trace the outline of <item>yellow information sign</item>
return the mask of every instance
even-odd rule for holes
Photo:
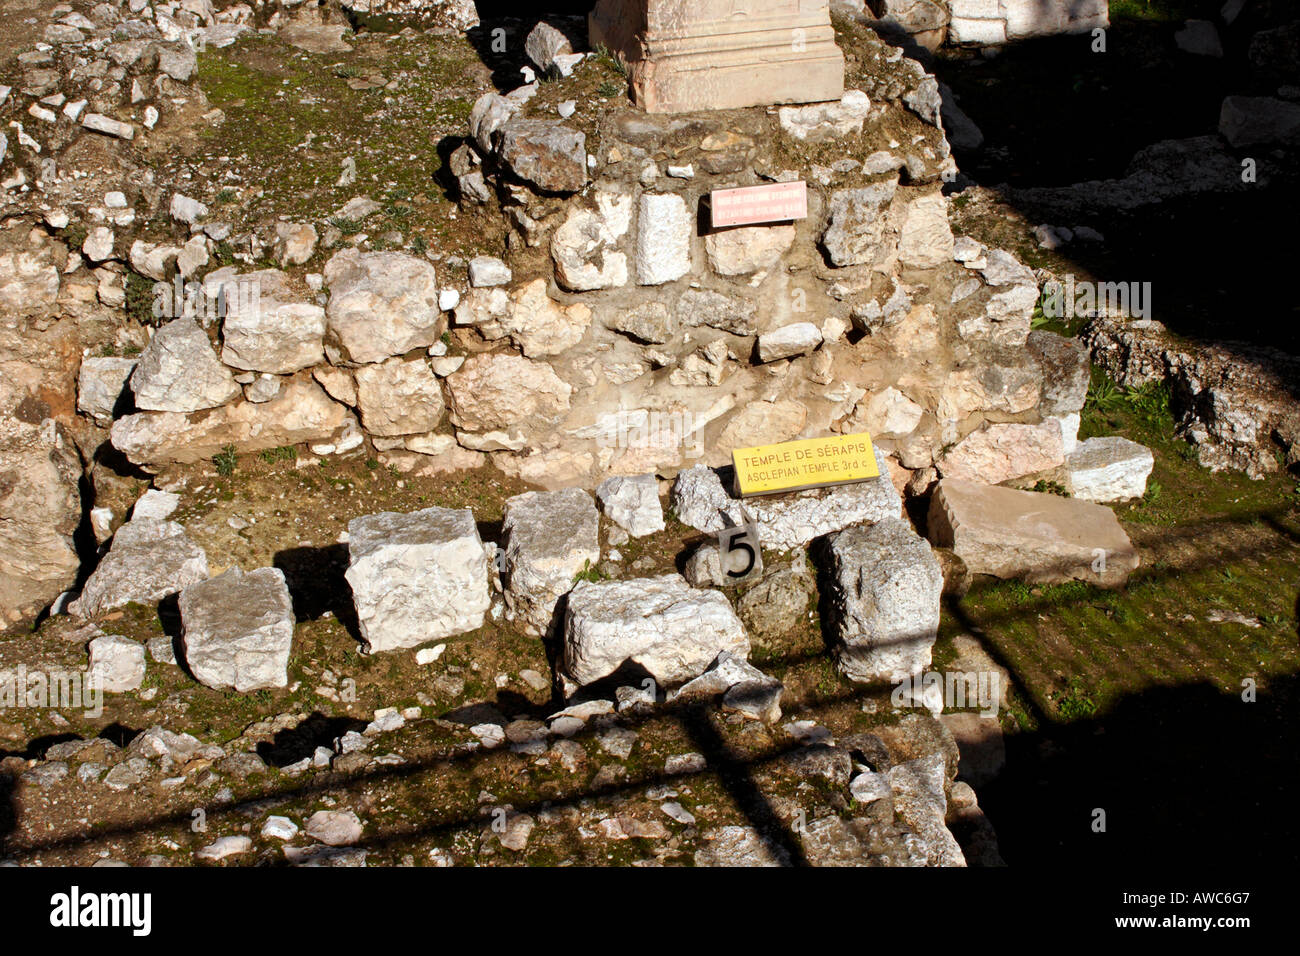
[[[866,432],[802,440],[733,450],[736,493],[744,497],[849,483],[878,477],[879,473],[870,436]]]

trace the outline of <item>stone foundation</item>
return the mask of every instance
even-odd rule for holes
[[[627,65],[633,100],[651,114],[706,109],[727,109],[778,103],[802,103],[838,99],[843,91],[843,56],[835,43],[825,0],[751,0],[742,6],[728,0],[600,0],[588,19],[592,48],[604,46]]]

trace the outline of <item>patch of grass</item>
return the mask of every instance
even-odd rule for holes
[[[618,83],[614,81],[605,81],[598,87],[597,92],[599,96],[606,98],[616,98],[624,95],[626,91],[626,85]]]
[[[236,471],[238,459],[234,444],[228,444],[219,452],[213,456],[213,463],[218,474],[224,477],[229,477]]]
[[[215,244],[212,255],[213,260],[217,267],[219,268],[235,264],[236,261],[234,248],[228,242],[224,240]]]
[[[328,221],[342,232],[344,236],[350,236],[358,234],[362,231],[363,226],[360,220],[353,219],[345,217],[333,217]]]
[[[1139,386],[1125,387],[1117,384],[1099,368],[1094,367],[1088,396],[1082,411],[1081,423],[1089,434],[1098,434],[1117,427],[1125,420],[1136,426],[1139,440],[1172,437],[1175,427],[1171,390],[1167,382],[1154,380]]]
[[[69,248],[79,250],[83,246],[88,235],[88,230],[84,223],[79,221],[75,221],[70,223],[62,232],[62,238]]]
[[[1040,479],[1035,484],[1032,490],[1036,492],[1043,493],[1052,494],[1063,497],[1072,497],[1063,485],[1058,482],[1044,479]]]
[[[154,281],[132,271],[127,271],[124,286],[125,298],[125,310],[128,317],[144,325],[158,326],[162,320],[154,314]]]
[[[1162,490],[1160,483],[1149,479],[1147,487],[1142,499],[1143,504],[1150,505],[1159,500]]]
[[[1172,431],[1173,422],[1171,408],[1171,392],[1167,383],[1162,381],[1153,381],[1139,387],[1125,390],[1124,398],[1137,417],[1150,427],[1159,429],[1167,426]]]
[[[1120,387],[1107,375],[1095,366],[1092,373],[1092,378],[1084,408],[1084,413],[1107,414],[1118,410],[1123,407],[1123,393]]]
[[[280,446],[272,449],[265,449],[259,453],[259,458],[266,463],[271,464],[296,461],[297,453],[294,446]]]
[[[1205,0],[1110,0],[1109,13],[1112,24],[1125,19],[1134,21],[1180,23],[1191,18],[1201,18],[1214,19],[1221,4],[1214,0],[1210,3]]]
[[[1057,712],[1064,719],[1068,721],[1091,718],[1096,715],[1098,708],[1097,704],[1083,686],[1081,681],[1077,677],[1070,679],[1066,690],[1057,694],[1055,701]]]
[[[599,44],[595,49],[596,58],[599,63],[623,77],[627,77],[627,72],[626,65],[603,44]]]

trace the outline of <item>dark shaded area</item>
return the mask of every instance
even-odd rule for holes
[[[106,740],[121,748],[125,747],[137,736],[143,731],[139,729],[134,729],[120,723],[115,722],[102,729],[97,738]]]
[[[6,771],[0,771],[0,846],[4,846],[9,836],[16,828],[18,816],[18,808],[14,793],[16,786],[16,776]]]
[[[481,24],[465,33],[484,64],[491,70],[491,82],[500,92],[508,92],[522,85],[521,66],[532,65],[525,52],[524,45],[528,35],[538,22],[545,21],[565,34],[577,53],[587,49],[586,13],[593,4],[566,0],[548,0],[543,10],[532,10],[523,16],[518,4],[499,2],[477,3]]]
[[[289,590],[296,621],[311,621],[332,613],[359,645],[363,643],[351,590],[345,576],[349,560],[348,544],[341,543],[318,547],[294,547],[277,552],[273,559],[273,566],[281,570]]]
[[[1298,680],[1294,675],[1273,682],[1254,704],[1204,684],[1152,689],[1127,699],[1095,720],[1053,727],[1042,733],[1007,737],[1007,769],[980,792],[980,802],[997,830],[1003,856],[1009,864],[1046,869],[1066,862],[1099,867],[1214,863],[1239,869],[1266,860],[1275,865],[1300,859],[1300,831],[1294,811],[1294,796],[1300,777],[1295,756],[1298,740],[1293,718]],[[1106,832],[1092,832],[1095,809],[1105,810]]]
[[[784,851],[792,866],[807,866],[808,862],[803,852],[799,838],[781,818],[754,779],[753,769],[748,762],[733,752],[703,709],[689,706],[682,709],[681,722],[700,753],[704,755],[710,768],[718,773],[720,781],[750,823],[774,845]]]
[[[1200,16],[1217,23],[1225,54],[1222,59],[1186,53],[1176,48],[1173,35],[1183,24],[1117,18],[1106,32],[1106,52],[1093,52],[1092,34],[1041,38],[1009,44],[990,60],[973,51],[945,50],[927,64],[955,93],[959,104],[985,134],[985,146],[970,152],[955,151],[963,175],[997,190],[1035,225],[1090,226],[1105,235],[1102,243],[1072,242],[1061,254],[1101,281],[1152,282],[1153,317],[1178,334],[1202,342],[1243,342],[1300,354],[1300,304],[1282,279],[1290,270],[1300,195],[1293,178],[1295,155],[1268,144],[1231,151],[1236,160],[1254,159],[1259,182],[1246,187],[1240,182],[1224,183],[1222,190],[1169,199],[1125,212],[1095,208],[1064,218],[1054,203],[1044,203],[1020,191],[1029,187],[1067,187],[1073,183],[1123,178],[1136,154],[1159,141],[1217,135],[1220,110],[1225,95],[1277,95],[1277,80],[1251,68],[1246,53],[1254,33],[1297,17],[1294,5],[1265,2],[1249,5],[1231,27],[1223,27],[1217,2],[1175,5],[1181,16]],[[1176,180],[1187,174],[1171,166],[1167,178]]]
[[[333,751],[335,741],[350,731],[363,731],[367,725],[365,721],[347,717],[329,717],[319,712],[315,712],[296,727],[277,733],[271,742],[257,744],[256,753],[270,766],[281,768],[313,756],[318,747],[324,747]]]
[[[49,749],[59,744],[80,739],[76,733],[65,732],[46,735],[32,739],[28,743],[24,751],[20,752],[5,751],[0,753],[0,758],[11,756],[19,756],[25,759],[41,759]]]

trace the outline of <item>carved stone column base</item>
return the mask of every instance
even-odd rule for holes
[[[843,56],[835,43],[826,0],[600,0],[588,19],[591,46],[604,46],[627,66],[633,100],[648,112],[660,113],[838,100],[843,92]]]

